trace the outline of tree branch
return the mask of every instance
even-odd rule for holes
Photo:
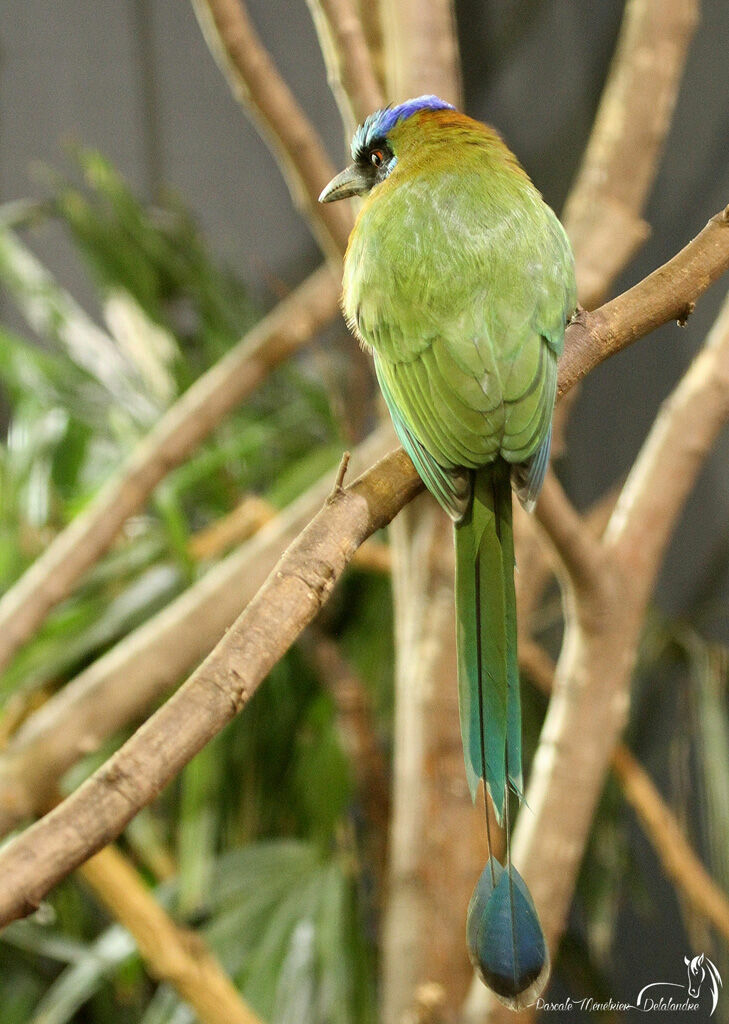
[[[698,20],[699,0],[629,0],[624,16],[619,41],[584,157],[563,212],[563,220],[575,253],[580,301],[589,309],[603,299],[614,279],[648,235],[649,229],[641,214],[652,185],[671,120],[688,49]]]
[[[154,977],[171,985],[195,1012],[202,1024],[261,1024],[260,1019],[247,1005],[203,940],[197,933],[178,927],[158,904],[128,860],[113,846],[108,846],[80,867],[79,873],[112,915],[131,933],[150,972]]]
[[[662,324],[674,319],[683,323],[693,310],[697,300],[729,267],[729,206],[709,220],[704,229],[673,258],[631,289],[591,313],[581,311],[566,331],[565,352],[560,364],[558,390],[558,397],[562,395],[606,358],[620,351]]]
[[[351,486],[332,497],[281,559],[266,584],[188,682],[100,769],[59,806],[0,851],[0,925],[34,910],[47,890],[90,855],[114,838],[141,807],[150,802],[196,752],[243,707],[266,674],[319,610],[359,544],[388,521],[423,487],[409,459],[399,450],[386,457]],[[519,819],[526,823],[518,852],[531,849],[528,827],[539,820],[536,811],[547,791],[559,804],[563,792],[573,793],[580,771],[544,787],[550,773],[543,761],[580,766],[584,735],[605,724],[607,738],[616,731],[615,711],[621,709],[608,694],[621,692],[613,673],[628,674],[633,660],[624,638],[638,633],[626,601],[611,610],[614,619],[600,620],[606,629],[596,640],[598,654],[612,671],[597,678],[601,697],[586,707],[586,687],[579,687],[580,701],[564,695],[575,693],[570,677],[585,670],[584,638],[568,643],[560,665],[564,675],[563,697],[572,709],[567,716],[553,698],[535,773],[538,795],[530,789],[528,801],[536,813]],[[534,891],[539,906],[550,904],[550,915],[545,922],[548,938],[558,934],[571,888],[570,872],[556,876],[550,864],[556,850],[539,847],[542,870],[550,865],[549,892]],[[595,311],[594,341],[605,354],[605,318]],[[584,710],[591,727],[578,720],[572,736],[562,736],[564,725]],[[672,286],[671,275],[653,275],[651,288]],[[572,376],[581,376],[578,358],[573,355],[569,363]],[[559,877],[560,902],[550,898],[555,877]],[[729,250],[729,230],[724,222],[722,241]],[[628,305],[634,302],[635,288],[623,297]],[[612,344],[619,350],[623,339],[612,333]],[[701,274],[696,288],[706,288],[706,276]],[[569,849],[576,866],[578,850]],[[615,650],[626,651],[617,660]],[[594,763],[588,770],[594,779]]]
[[[307,0],[318,35],[327,70],[329,84],[337,102],[347,134],[351,136],[354,126],[375,110],[384,106],[384,96],[376,77],[360,17],[352,0]]]
[[[625,572],[634,577],[635,585],[645,589],[635,597],[643,603],[647,601],[676,521],[718,433],[729,415],[729,298],[728,294],[704,346],[679,385],[664,403],[628,479],[606,530],[605,546],[614,552]]]
[[[331,490],[331,475],[329,471],[256,536],[226,558],[181,595],[78,675],[24,722],[0,756],[0,835],[4,835],[26,817],[37,814],[49,801],[64,773],[84,755],[92,752],[117,731],[142,716],[206,656],[264,582],[281,553],[317,511]],[[395,436],[386,425],[355,450],[350,461],[355,474],[362,471],[391,447]]]
[[[380,1015],[383,1024],[399,1024],[413,1010],[412,1001],[423,982],[438,982],[446,1000],[453,1006],[465,990],[472,971],[459,934],[474,879],[484,863],[483,838],[463,781],[461,753],[454,759],[452,750],[461,748],[455,686],[444,692],[441,681],[456,678],[453,571],[451,523],[430,498],[423,498],[398,517],[391,530],[395,627],[395,693],[392,808],[388,898],[383,922]],[[393,100],[434,92],[459,105],[462,93],[459,56],[452,0],[384,0],[382,7],[387,71],[387,94]],[[454,832],[461,837],[457,850],[449,839]],[[434,931],[428,924],[441,919],[443,927]],[[446,870],[432,871],[435,864],[447,865]]]
[[[235,96],[246,108],[272,152],[289,187],[294,202],[312,229],[324,252],[338,266],[352,226],[352,216],[348,203],[318,204],[318,196],[335,172],[315,129],[306,116],[257,35],[242,0],[191,0],[208,47],[226,77]]]
[[[665,804],[649,776],[624,745],[620,745],[614,752],[612,766],[621,783],[624,795],[635,811],[669,878],[685,895],[694,908],[717,929],[725,941],[729,942],[729,901],[726,894],[711,877],[698,859],[671,811]]]
[[[269,371],[307,342],[313,334],[338,314],[339,279],[326,267],[316,272],[254,328],[167,411],[148,436],[82,514],[74,519],[0,601],[0,671],[7,665],[17,649],[36,631],[52,608],[70,594],[80,577],[107,551],[126,519],[141,507],[164,476],[179,463],[213,430],[222,418],[259,384]]]

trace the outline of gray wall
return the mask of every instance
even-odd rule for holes
[[[273,280],[295,285],[318,262],[316,248],[296,214],[267,151],[239,111],[203,43],[189,5],[179,0],[68,0],[64,3],[4,0],[0,25],[0,189],[4,200],[42,193],[32,170],[40,161],[58,164],[65,139],[99,147],[143,191],[151,195],[162,184],[174,187],[197,213],[217,252],[246,279],[265,304],[274,302]],[[559,210],[584,146],[622,14],[619,0],[464,0],[457,5],[464,54],[468,111],[498,125],[550,202]],[[729,2],[705,0],[703,20],[694,43],[670,139],[647,215],[654,232],[620,284],[625,287],[676,252],[729,198]],[[721,284],[702,301],[684,331],[671,325],[596,371],[586,383],[572,421],[569,451],[560,469],[574,498],[584,506],[627,471],[660,403],[698,348],[727,287]],[[677,532],[656,599],[673,614],[693,615],[708,634],[727,641],[729,478],[727,437],[721,439]],[[249,6],[260,32],[339,164],[344,155],[337,113],[326,86],[322,63],[304,0],[251,0]],[[625,925],[631,936],[619,950],[615,997],[631,995],[637,954],[650,948],[648,978],[673,977],[685,947],[674,902],[655,865],[646,860],[654,905],[662,908],[660,919],[631,918]],[[655,705],[656,729],[644,730],[642,757],[660,774],[664,748],[675,725],[673,688],[666,686],[664,703]],[[84,290],[61,238],[50,228],[41,241],[42,254],[77,295]],[[675,935],[675,943],[656,943],[657,935]]]

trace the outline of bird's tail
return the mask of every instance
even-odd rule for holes
[[[483,779],[499,822],[506,827],[507,855],[505,868],[493,857],[489,835],[489,859],[474,892],[468,911],[467,937],[470,956],[483,981],[508,1005],[517,1009],[534,1000],[544,988],[549,972],[549,958],[540,922],[526,884],[511,863],[510,842],[509,789],[520,797],[522,792],[520,701],[516,638],[516,612],[510,466],[499,460],[474,474],[473,501],[467,515],[455,527],[456,567],[456,595],[459,701],[464,757],[471,796],[475,799],[479,779]]]

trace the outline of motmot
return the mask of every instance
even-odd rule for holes
[[[469,954],[484,983],[515,1010],[536,1000],[549,976],[549,954],[538,914],[525,882],[511,862],[510,792],[519,800],[523,792],[512,507],[512,488],[527,511],[532,511],[548,467],[559,358],[567,322],[576,308],[574,258],[562,225],[496,131],[462,113],[436,96],[426,95],[373,112],[354,132],[351,149],[353,162],[323,189],[321,203],[358,195],[364,199],[350,237],[344,262],[342,306],[350,329],[373,356],[376,375],[397,434],[425,484],[455,524],[457,653],[460,720],[467,780],[473,801],[483,779],[489,856],[469,904],[466,932]],[[506,865],[493,856],[487,799],[506,832]]]

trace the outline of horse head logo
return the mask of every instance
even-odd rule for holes
[[[708,985],[712,1000],[712,1007],[709,1015],[713,1015],[718,1002],[719,989],[723,984],[718,970],[713,962],[703,953],[692,958],[684,957],[688,977],[686,985],[665,981],[653,982],[643,987],[637,996],[636,1007],[642,1010],[655,1009],[654,1001],[658,998],[665,998],[662,994],[662,990],[669,989],[677,989],[686,991],[689,999],[695,1002],[694,1009],[698,1007],[698,1002],[702,989]]]
[[[711,988],[712,1002],[711,1014],[715,1010],[718,1000],[719,987],[723,984],[718,970],[711,960],[702,953],[690,959],[686,956],[684,960],[687,967],[688,979],[687,987],[689,996],[693,999],[698,999],[704,982],[708,979]]]

